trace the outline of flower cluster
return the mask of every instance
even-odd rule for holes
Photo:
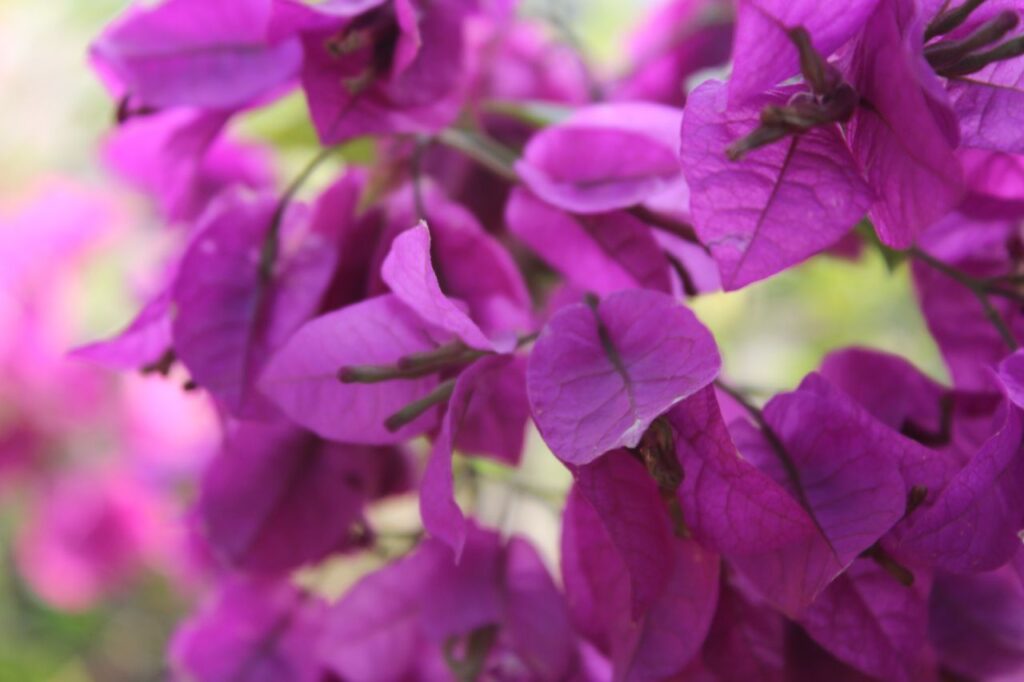
[[[158,212],[185,235],[159,290],[122,334],[80,350],[78,355],[123,369],[188,376],[186,387],[208,394],[222,418],[223,446],[201,477],[195,511],[202,540],[219,561],[214,593],[177,634],[170,651],[175,673],[188,680],[381,680],[877,680],[1002,679],[1024,671],[1024,353],[1016,350],[1024,334],[1024,1],[1011,0],[674,0],[639,30],[621,75],[598,75],[572,48],[503,0],[164,0],[134,5],[94,42],[91,60],[119,105],[105,153],[114,170],[152,195]],[[850,238],[912,269],[925,320],[950,370],[951,385],[938,384],[901,357],[859,348],[838,349],[795,388],[759,405],[723,378],[717,342],[686,304],[687,299],[769,278]],[[560,576],[555,577],[529,540],[488,527],[459,493],[479,476],[456,452],[516,467],[529,421],[574,479],[561,516]],[[303,93],[322,150],[285,190],[275,190],[271,151],[237,138],[234,124],[297,90]],[[423,527],[395,546],[372,513],[383,499],[415,492]],[[385,553],[389,560],[332,601],[319,582],[339,558]],[[343,155],[328,186],[306,201],[309,177]],[[373,147],[369,162],[348,153],[357,137]],[[726,82],[701,76],[730,62]]]
[[[176,488],[194,478],[217,446],[216,419],[207,405],[157,377],[134,375],[115,376],[67,356],[67,347],[81,334],[87,298],[80,295],[88,264],[109,247],[124,241],[129,213],[115,195],[63,179],[50,178],[41,182],[0,216],[0,257],[6,265],[0,289],[0,318],[12,333],[0,343],[0,486],[5,522],[15,510],[11,557],[25,583],[50,606],[69,611],[86,610],[138,578],[141,571],[156,570],[175,580],[182,592],[191,592],[204,572],[206,561],[175,521],[183,512]]]

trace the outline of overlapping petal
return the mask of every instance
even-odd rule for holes
[[[735,289],[777,273],[834,244],[862,218],[872,202],[873,194],[863,180],[838,127],[816,128],[800,136],[789,138],[755,151],[739,161],[730,161],[725,148],[755,128],[761,108],[768,104],[783,104],[790,91],[760,95],[739,108],[727,106],[726,85],[710,80],[691,93],[683,119],[681,152],[684,171],[691,190],[690,208],[697,233],[718,264],[725,289]]]
[[[593,306],[582,303],[564,307],[549,321],[531,353],[527,374],[527,387],[533,416],[546,442],[564,462],[584,465],[614,448],[636,446],[651,422],[674,405],[712,381],[721,363],[712,337],[691,312],[664,294],[642,290],[616,292]]]

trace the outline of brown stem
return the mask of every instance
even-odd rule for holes
[[[911,248],[906,253],[969,289],[977,299],[986,317],[997,331],[1003,341],[1012,352],[1018,348],[1018,343],[1002,316],[989,299],[989,295],[992,291],[986,280],[975,278],[967,274],[918,248]]]

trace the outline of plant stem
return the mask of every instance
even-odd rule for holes
[[[261,281],[266,283],[271,280],[274,266],[279,250],[281,224],[286,210],[296,194],[314,172],[339,147],[331,146],[320,150],[287,187],[281,197],[274,212],[269,229],[261,249],[259,270]]]
[[[399,411],[387,418],[384,424],[388,431],[393,432],[412,422],[431,408],[448,400],[454,391],[456,380],[452,378],[441,383],[427,395],[407,405]]]
[[[513,166],[516,159],[515,153],[511,150],[497,142],[478,133],[458,128],[446,128],[439,133],[436,139],[443,144],[462,153],[511,183],[515,183],[520,180]]]
[[[979,302],[986,316],[998,333],[1005,344],[1013,351],[1020,347],[1002,316],[989,299],[989,294],[1005,295],[1010,292],[999,289],[993,289],[992,285],[986,280],[973,277],[967,274],[920,249],[915,247],[908,250],[908,254],[932,268],[964,286],[972,292]]]

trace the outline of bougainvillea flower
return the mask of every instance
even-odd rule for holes
[[[619,290],[641,288],[670,292],[669,263],[650,228],[639,219],[623,211],[588,215],[565,213],[539,199],[526,189],[516,188],[510,196],[504,212],[509,231],[521,240],[577,288],[600,295],[606,295]]]
[[[729,101],[737,105],[748,97],[755,96],[800,72],[800,62],[787,31],[801,27],[810,35],[815,50],[820,54],[828,56],[859,33],[880,0],[859,0],[841,5],[829,4],[823,5],[815,0],[742,0],[738,3],[734,44],[734,64],[729,86]]]
[[[667,417],[676,435],[676,445],[683,476],[679,496],[687,526],[699,542],[721,553],[753,582],[769,601],[782,607],[783,611],[795,614],[807,605],[842,568],[820,537],[820,532],[801,504],[766,474],[741,457],[723,421],[712,389],[705,389],[673,409]]]
[[[444,680],[461,675],[473,678],[482,674],[550,682],[571,678],[575,665],[576,646],[563,599],[532,547],[525,540],[514,538],[504,545],[496,534],[472,527],[462,560],[456,565],[448,548],[428,539],[409,555],[364,578],[332,609],[320,642],[321,658],[330,670],[346,679],[401,679]]]
[[[135,106],[160,108],[190,106],[212,109],[232,109],[247,105],[281,88],[297,75],[302,59],[302,48],[295,39],[268,41],[273,0],[166,0],[154,6],[136,3],[92,45],[92,57],[118,81],[123,92]]]
[[[45,498],[38,500],[28,523],[17,540],[15,556],[21,574],[41,597],[59,608],[77,610],[89,608],[99,599],[125,582],[152,557],[162,541],[162,524],[166,523],[158,500],[126,476],[76,474],[64,478],[45,490]]]
[[[72,179],[54,176],[37,180],[21,194],[6,197],[0,207],[0,255],[6,264],[0,276],[4,297],[14,297],[25,306],[36,308],[40,305],[28,305],[37,299],[40,303],[50,298],[45,294],[67,280],[67,271],[82,264],[82,259],[121,227],[128,216],[115,195]]]
[[[898,556],[917,564],[957,573],[990,570],[1007,562],[1020,545],[1015,531],[1024,524],[1024,500],[1018,493],[1024,471],[1019,451],[1024,434],[1018,408],[1008,405],[984,422],[985,441],[974,446],[968,439],[958,443],[955,402],[967,404],[966,396],[947,393],[897,357],[863,351],[849,351],[829,357],[822,370],[877,417],[909,436],[934,447],[950,446],[952,457],[935,454],[903,468],[909,487],[919,486],[927,493],[917,506],[897,528],[885,544]],[[889,385],[878,377],[890,377],[897,383]],[[966,462],[961,466],[954,463],[962,457]]]
[[[254,417],[273,416],[272,408],[256,387],[256,381],[269,358],[301,324],[314,315],[332,275],[336,259],[331,235],[311,231],[306,207],[296,204],[282,208],[277,199],[265,196],[248,200],[234,193],[221,198],[205,215],[182,259],[171,297],[177,310],[172,323],[174,351],[189,371],[194,382],[211,393],[232,415]],[[267,250],[277,254],[268,264]],[[268,250],[268,240],[276,245]]]
[[[948,390],[924,374],[908,361],[898,356],[865,348],[850,348],[828,354],[817,371],[831,383],[842,390],[877,419],[891,428],[918,440],[921,434],[934,434],[937,440],[943,430],[944,414],[944,401],[948,401]]]
[[[93,369],[66,360],[65,353],[79,332],[77,312],[69,310],[68,303],[91,253],[116,234],[127,214],[109,194],[67,179],[50,178],[30,188],[21,196],[0,206],[0,257],[6,265],[0,275],[0,317],[9,328],[19,330],[0,339],[0,392],[7,404],[27,406],[37,397],[49,402],[47,422],[81,414],[81,407],[95,409],[102,380],[97,383]],[[55,386],[75,386],[70,390],[54,391]]]
[[[653,11],[629,42],[631,68],[626,79],[614,91],[618,99],[654,101],[681,107],[686,99],[685,85],[688,78],[699,71],[721,65],[728,61],[732,47],[733,11],[730,3],[719,0],[674,0]]]
[[[162,289],[147,302],[127,326],[113,337],[93,342],[74,349],[72,356],[114,369],[133,370],[156,365],[173,346],[171,311],[171,292],[168,286]]]
[[[1020,59],[1021,26],[1020,21],[1024,6],[1015,0],[1001,0],[978,3],[964,3],[969,12],[957,26],[927,31],[925,35],[925,55],[932,68],[944,78],[950,104],[957,117],[963,146],[1015,153],[1024,152],[1024,136],[1020,132],[1021,108],[1024,104],[1024,60]],[[934,2],[925,2],[924,15],[932,20],[927,28],[934,29],[946,7]]]
[[[927,597],[928,585],[920,581],[911,586],[903,584],[889,572],[869,559],[858,559],[821,594],[800,618],[800,624],[814,640],[838,659],[859,670],[878,679],[901,681],[918,680],[927,670],[930,663],[926,633],[928,617]]]
[[[520,149],[536,131],[529,117],[538,109],[544,116],[561,117],[564,105],[581,105],[587,102],[595,85],[580,57],[571,47],[547,30],[541,21],[531,20],[517,13],[512,3],[485,3],[486,10],[467,18],[465,55],[467,62],[462,79],[465,83],[465,106],[482,132],[511,149]],[[501,216],[510,188],[505,178],[458,151],[442,145],[431,145],[424,149],[405,141],[400,143],[411,161],[421,154],[424,173],[440,184],[449,195],[474,213],[486,229],[493,232],[500,226]]]
[[[925,321],[942,354],[956,387],[969,390],[993,391],[992,369],[1010,352],[1006,342],[992,324],[985,309],[975,294],[947,276],[924,263],[914,262],[912,270]],[[1002,276],[1014,271],[1013,239],[1019,230],[1013,221],[1002,220],[992,221],[973,220],[953,213],[922,236],[922,248],[970,276],[980,278]],[[999,313],[1013,337],[1024,338],[1024,319],[1019,306],[1009,299],[993,297],[988,303]]]
[[[198,476],[220,446],[220,422],[214,405],[201,394],[181,390],[181,386],[159,375],[136,373],[123,377],[120,388],[122,398],[118,422],[127,456],[124,463],[143,481],[151,487],[161,490]]]
[[[393,443],[428,430],[438,422],[434,405],[447,401],[456,380],[452,372],[487,354],[514,350],[518,333],[532,328],[528,292],[508,253],[478,225],[471,213],[424,187],[424,209],[432,225],[408,227],[417,207],[412,187],[389,202],[377,248],[383,250],[381,278],[366,285],[368,290],[395,290],[314,319],[299,331],[275,358],[263,379],[264,388],[291,419],[329,439],[372,444]],[[502,458],[508,451],[507,443],[494,443],[486,449]],[[400,419],[401,408],[423,406],[420,411]],[[401,423],[386,424],[392,416]],[[337,419],[347,409],[347,419]]]
[[[456,337],[469,347],[482,350],[508,351],[515,345],[515,338],[508,336],[498,342],[490,340],[458,303],[443,293],[432,263],[430,236],[426,223],[422,222],[397,236],[392,243],[391,248],[381,267],[381,276],[395,296],[426,323]]]
[[[604,518],[577,487],[569,495],[565,512],[562,538],[563,574],[570,610],[575,626],[612,660],[615,679],[650,682],[672,678],[684,671],[697,655],[710,626],[718,596],[719,558],[692,541],[672,536],[668,538],[668,554],[646,555],[650,561],[667,566],[668,574],[640,613],[633,609],[639,604],[633,591],[637,585],[622,551],[627,536],[617,532],[619,544],[606,523],[627,523],[632,530],[638,530],[636,523],[642,523],[640,508],[607,508]],[[629,521],[613,519],[616,513],[627,514]],[[653,480],[648,479],[654,499],[658,499]],[[640,464],[633,462],[639,474],[647,476]],[[635,555],[630,561],[640,561],[644,555]],[[667,548],[647,546],[647,551]]]
[[[422,219],[429,227],[429,248],[434,276],[441,285],[442,293],[464,308],[472,323],[489,339],[488,347],[505,347],[516,338],[516,333],[532,330],[533,322],[530,312],[531,301],[523,278],[515,262],[499,240],[489,234],[466,208],[448,198],[433,184],[424,182],[420,187],[406,186],[389,197],[385,207],[375,262],[380,274],[373,272],[369,290],[375,292],[395,289],[386,279],[382,264],[394,247],[396,237],[410,231]],[[423,250],[425,246],[423,235],[414,236],[406,234],[402,251]],[[398,282],[406,289],[409,283]]]
[[[181,109],[132,118],[126,121],[113,132],[104,144],[103,155],[108,166],[129,183],[152,197],[161,214],[171,222],[195,220],[220,191],[235,185],[257,190],[270,188],[273,178],[268,150],[251,144],[244,144],[222,134],[228,115],[222,112],[207,113],[197,110]]]
[[[359,548],[372,541],[372,532],[364,517],[365,506],[374,499],[404,491],[409,482],[408,462],[398,449],[334,444],[286,424],[265,424],[244,423],[228,433],[224,447],[204,473],[198,505],[204,531],[213,549],[232,565],[250,572],[265,574],[280,573],[321,559],[332,553]]]
[[[931,95],[941,87],[936,76],[924,67],[921,46],[913,32],[921,30],[920,22],[906,17],[908,2],[881,2],[869,20],[852,56],[849,79],[865,104],[859,107],[849,126],[850,146],[877,197],[870,214],[880,239],[893,248],[907,248],[924,229],[951,211],[962,200],[964,189],[961,168],[954,153],[956,131],[951,140],[946,121],[955,120],[947,105]]]
[[[278,9],[275,33],[299,33],[303,47],[302,81],[312,120],[324,145],[371,133],[426,132],[436,131],[451,122],[458,112],[463,61],[463,20],[474,5],[473,0],[393,0],[386,2],[330,2],[314,5],[287,0]]]
[[[454,499],[452,458],[455,447],[470,453],[490,453],[509,464],[516,465],[522,451],[529,412],[525,389],[525,361],[514,356],[501,355],[482,358],[459,373],[437,438],[420,487],[420,506],[424,527],[433,536],[448,544],[459,559],[468,532],[465,517]]]
[[[633,618],[637,618],[651,607],[666,586],[673,571],[673,531],[669,516],[661,499],[657,484],[642,463],[625,450],[615,450],[576,471],[574,490],[585,499],[596,514],[607,536],[607,541],[613,545],[624,566],[629,585],[630,609]]]
[[[751,80],[758,88],[744,86],[746,65],[754,65],[750,72],[759,76],[798,62],[813,96],[792,96],[784,102],[760,104],[760,124],[745,137],[734,137],[728,155],[735,157],[757,147],[785,145],[776,141],[794,136],[789,144],[824,129],[834,132],[835,124],[845,125],[849,147],[856,161],[847,171],[865,178],[874,199],[869,213],[882,242],[899,250],[913,245],[920,233],[959,205],[968,190],[956,151],[962,126],[970,138],[979,116],[1004,107],[1009,97],[992,84],[979,83],[962,108],[951,104],[979,71],[998,71],[1011,80],[1018,71],[1018,38],[1013,38],[985,53],[973,51],[1003,37],[1020,19],[1013,11],[993,5],[988,12],[978,13],[949,39],[932,40],[957,28],[979,3],[969,3],[948,14],[963,14],[956,23],[942,28],[944,14],[928,24],[917,6],[904,2],[859,2],[832,15],[816,11],[806,22],[793,18],[808,13],[813,3],[780,3],[752,0],[739,5],[737,51],[743,43],[745,33],[759,38],[740,53],[729,85],[730,97],[721,96],[720,112],[740,111],[781,79]],[[842,152],[833,149],[814,162],[813,168],[848,165],[845,143]],[[703,148],[701,137],[683,130],[684,165],[699,172],[703,166],[685,155],[688,147]],[[738,198],[721,195],[709,203],[713,209],[724,213],[733,210]],[[834,63],[826,62],[829,55],[852,37],[850,48]],[[757,209],[770,210],[777,202],[774,194],[758,198]],[[758,57],[759,51],[778,52],[785,46],[786,59]],[[695,211],[698,231],[712,222]],[[1016,149],[1009,143],[987,146],[1012,152]],[[721,150],[711,149],[713,158],[721,159]],[[713,167],[713,180],[723,174]],[[1007,137],[987,126],[997,137]]]
[[[429,409],[413,421],[392,432],[385,427],[386,420],[409,404],[428,394],[438,386],[439,378],[434,375],[403,378],[377,383],[344,382],[339,380],[339,370],[344,367],[392,365],[404,357],[433,350],[448,340],[440,331],[430,328],[394,296],[389,294],[369,299],[314,319],[299,329],[269,363],[260,382],[261,388],[290,419],[326,438],[338,441],[371,444],[396,443],[432,428],[439,418],[437,409]]]
[[[531,354],[527,374],[527,386],[533,417],[549,447],[562,461],[582,465],[617,447],[636,447],[650,423],[674,405],[710,383],[719,371],[720,359],[713,339],[694,314],[667,295],[642,289],[614,293],[599,302],[581,303],[564,307],[545,326]]]
[[[727,106],[726,84],[710,80],[699,87],[689,98],[682,125],[682,162],[691,193],[690,209],[696,231],[717,261],[725,290],[736,289],[779,272],[834,244],[864,216],[874,196],[861,177],[846,142],[837,127],[818,127],[794,138],[755,150],[741,160],[731,161],[726,154],[726,147],[758,127],[759,113],[766,106],[785,103],[797,90],[778,91],[759,96],[738,107]]]
[[[633,206],[669,189],[681,180],[678,152],[678,133],[682,110],[662,105],[632,102],[594,105],[579,109],[565,121],[546,128],[531,138],[515,168],[528,188],[540,198],[557,207],[577,213],[599,213]]]
[[[101,594],[135,567],[163,562],[184,585],[206,583],[212,598],[174,640],[171,676],[195,680],[610,682],[840,682],[1016,679],[1024,668],[1024,630],[1013,614],[1024,594],[1024,293],[1024,93],[1024,5],[1021,0],[670,0],[637,32],[627,63],[592,70],[557,12],[531,17],[510,0],[139,0],[95,42],[91,61],[119,105],[107,156],[114,170],[155,198],[160,219],[190,225],[158,275],[144,283],[145,307],[121,335],[77,351],[82,357],[149,375],[143,379],[207,404],[226,434],[221,449],[176,426],[180,409],[134,390],[123,395],[148,407],[116,414],[125,466],[146,484],[140,509],[166,500],[148,493],[198,482],[197,499],[180,531],[119,512],[102,482],[47,518],[45,499],[29,495],[36,516],[14,551],[42,595]],[[701,296],[766,280],[820,254],[862,261],[874,245],[891,269],[910,266],[923,316],[952,377],[948,386],[923,374],[921,361],[853,347],[835,351],[795,389],[758,401],[744,360],[723,380],[717,341],[682,301],[693,297],[727,322],[744,303]],[[0,335],[0,463],[23,453],[32,493],[61,489],[58,465],[92,441],[67,428],[103,412],[107,384],[55,371],[49,294],[91,232],[49,229],[57,206],[0,234],[0,320],[17,334]],[[320,184],[327,148],[280,195],[270,196],[269,162],[228,127],[298,84],[305,93],[308,123],[343,168],[310,208],[296,199]],[[421,527],[390,526],[384,517],[406,509],[417,472]],[[352,560],[376,565],[332,605],[320,596],[358,568]],[[566,500],[533,467],[563,466],[573,480]],[[530,418],[555,459],[523,458]],[[543,553],[506,529],[527,530]],[[544,564],[559,562],[561,585]]]
[[[207,682],[229,682],[240,679],[255,680],[287,680],[297,682],[317,682],[322,679],[323,670],[315,655],[315,646],[327,612],[326,604],[315,597],[301,592],[286,582],[234,578],[225,582],[203,607],[177,630],[170,646],[171,666],[177,676]]]
[[[869,438],[876,439],[876,447],[895,462],[901,474],[908,499],[916,494],[914,488],[924,489],[933,493],[945,487],[955,471],[955,455],[935,449],[933,446],[943,444],[944,430],[953,428],[946,423],[950,418],[949,409],[940,399],[939,424],[935,433],[916,432],[914,428],[921,428],[915,422],[904,420],[900,431],[886,427],[888,422],[879,423],[870,418]],[[817,373],[811,373],[800,383],[799,391],[814,395],[828,404],[839,406],[865,417],[874,414],[862,405],[848,401],[848,394]],[[980,400],[983,405],[991,405],[991,400]],[[970,401],[960,398],[966,404]],[[956,443],[949,450],[955,450]]]
[[[517,14],[514,3],[490,3],[485,11],[473,16],[467,21],[466,52],[467,65],[464,77],[468,83],[468,98],[472,104],[488,98],[509,102],[523,101],[583,104],[589,99],[591,87],[583,60],[571,47],[551,37],[541,22],[531,21]]]
[[[960,149],[957,154],[964,172],[964,179],[968,189],[968,193],[958,210],[964,214],[975,218],[993,220],[1003,218],[1018,218],[1024,215],[1024,156],[976,149]]]
[[[1017,534],[1024,525],[1024,457],[1021,449],[1024,438],[1024,415],[1015,405],[1007,404],[995,418],[991,436],[955,476],[931,504],[911,514],[903,525],[897,547],[900,554],[915,557],[935,567],[954,573],[978,572],[997,568],[1009,561],[1020,547],[1020,539]]]
[[[684,474],[680,495],[684,518],[698,540],[722,553],[765,598],[788,614],[799,614],[831,581],[902,519],[906,505],[906,483],[901,469],[927,455],[921,447],[886,428],[836,390],[813,385],[822,379],[813,375],[797,391],[777,396],[765,407],[764,418],[773,435],[767,438],[745,422],[733,424],[734,444],[708,389],[679,405],[667,417],[677,434],[676,444]]]

